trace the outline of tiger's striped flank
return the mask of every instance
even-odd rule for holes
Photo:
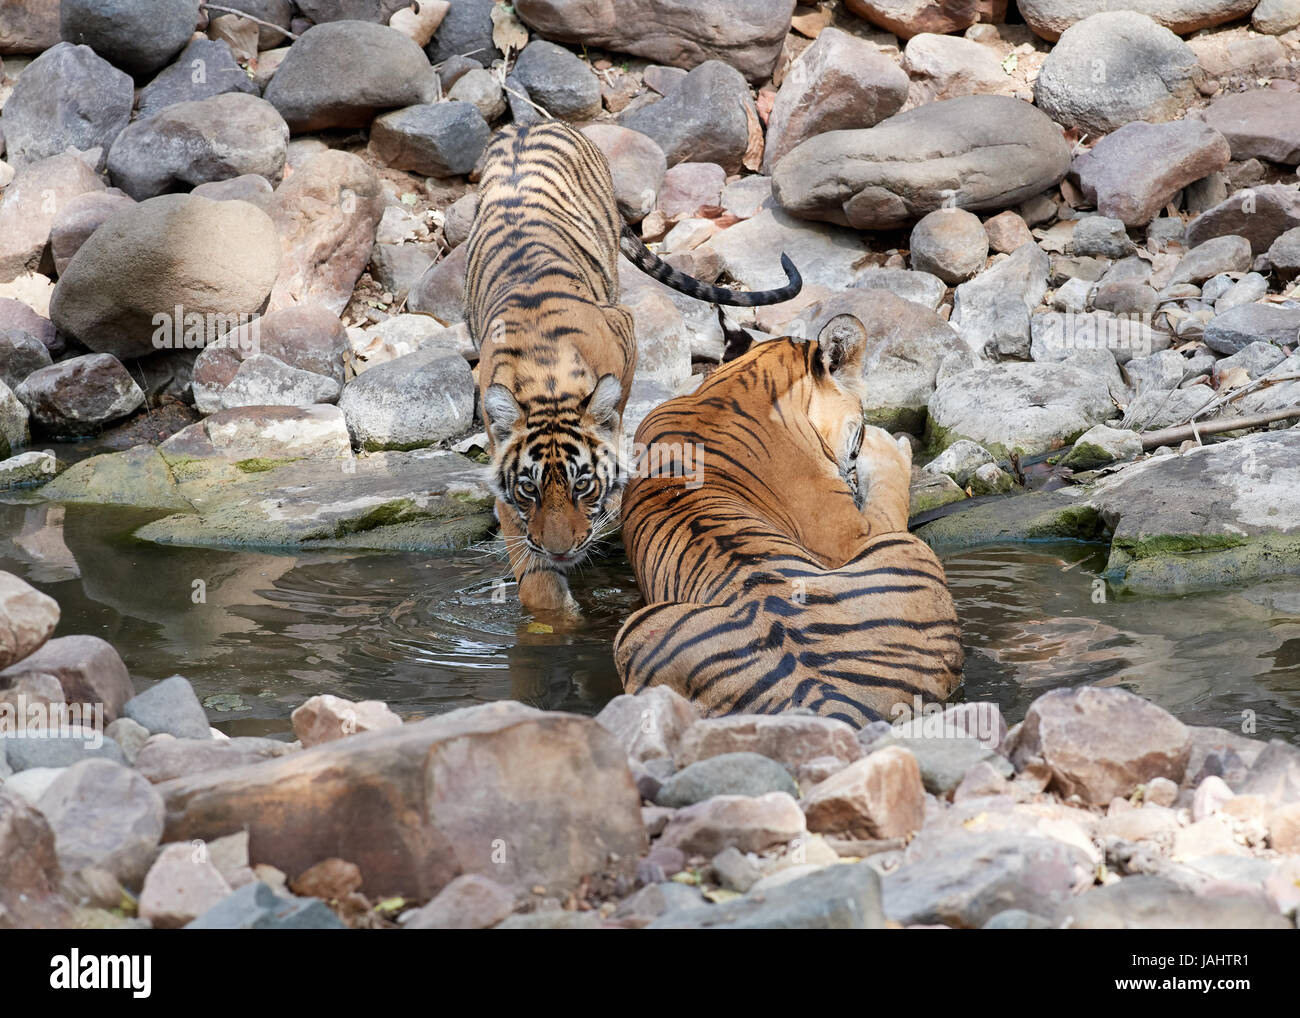
[[[928,546],[907,531],[910,455],[881,430],[862,426],[861,402],[834,375],[860,369],[846,343],[862,325],[841,315],[814,341],[774,340],[759,345],[713,373],[696,393],[669,401],[651,413],[637,432],[637,445],[699,443],[703,448],[703,484],[693,489],[679,476],[634,476],[624,496],[624,540],[647,605],[629,618],[616,637],[615,660],[628,693],[662,683],[691,699],[709,716],[738,712],[775,713],[800,707],[858,725],[887,716],[894,704],[946,698],[959,684],[963,657],[956,615],[942,567]]]

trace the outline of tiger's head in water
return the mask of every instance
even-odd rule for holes
[[[622,387],[617,375],[605,374],[586,397],[521,404],[504,384],[494,383],[484,392],[483,405],[496,453],[491,466],[491,482],[500,502],[517,517],[520,532],[515,551],[533,563],[568,571],[581,563],[602,536],[615,527],[624,478],[617,453]]]

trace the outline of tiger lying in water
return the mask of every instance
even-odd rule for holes
[[[636,347],[631,314],[618,303],[618,256],[620,249],[636,266],[667,285],[705,301],[745,306],[775,303],[797,295],[802,281],[788,257],[781,258],[789,283],[775,290],[745,293],[709,285],[677,271],[650,253],[619,217],[608,165],[602,153],[584,136],[558,121],[526,127],[507,127],[487,150],[479,190],[480,202],[469,240],[465,300],[467,324],[480,353],[479,382],[483,413],[488,430],[497,513],[523,605],[531,609],[574,609],[565,574],[584,559],[599,536],[616,518],[624,480],[618,462],[621,421],[635,367]]]
[[[672,399],[650,413],[636,433],[637,448],[700,447],[703,484],[693,488],[669,469],[634,474],[624,496],[624,540],[646,605],[627,620],[615,640],[615,660],[626,691],[633,693],[653,684],[667,684],[712,715],[740,712],[773,713],[801,707],[858,725],[889,716],[893,704],[948,697],[960,680],[963,657],[955,611],[941,565],[925,543],[907,532],[911,451],[878,428],[864,427],[861,402],[841,380],[860,378],[866,333],[856,318],[841,314],[823,329],[817,341],[771,340],[713,372],[694,394]]]

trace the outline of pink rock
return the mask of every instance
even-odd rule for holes
[[[102,705],[105,725],[117,719],[123,705],[136,694],[129,675],[117,651],[104,640],[89,635],[74,635],[50,640],[34,652],[0,672],[0,687],[8,686],[24,675],[52,675],[60,681],[67,704]]]
[[[323,694],[312,697],[292,712],[291,719],[295,733],[305,748],[354,734],[401,726],[403,720],[381,701],[352,702],[329,694]]]
[[[1013,760],[1019,768],[1038,758],[1052,771],[1052,788],[1064,797],[1077,794],[1085,803],[1102,805],[1115,796],[1128,796],[1136,786],[1159,776],[1181,781],[1190,751],[1190,734],[1184,725],[1163,709],[1122,689],[1086,686],[1055,690],[1040,697],[1030,706],[1014,747]]]
[[[420,909],[402,926],[406,929],[484,929],[495,925],[514,912],[514,899],[510,892],[484,875],[466,874],[454,879],[428,903]]]
[[[869,42],[835,28],[826,28],[795,62],[785,76],[769,116],[764,161],[765,170],[805,139],[828,131],[871,127],[900,110],[908,97],[908,77],[897,64]]]
[[[139,915],[152,923],[155,928],[174,929],[185,925],[231,893],[232,887],[208,859],[202,848],[186,843],[165,845],[147,874],[139,898]]]
[[[713,163],[681,162],[666,171],[657,198],[657,208],[670,222],[699,216],[703,208],[711,206],[720,208],[721,192],[726,180],[726,174],[722,167]]]
[[[350,299],[356,283],[368,263],[384,203],[378,175],[357,156],[338,150],[327,150],[310,158],[278,187],[267,209],[281,237],[282,255],[279,272],[268,306],[273,310],[305,302],[315,302],[340,315]]]
[[[837,719],[800,715],[735,715],[698,721],[685,732],[674,760],[678,768],[723,753],[754,752],[780,762],[793,773],[803,764],[818,757],[831,756],[850,764],[864,755],[852,727]]]
[[[925,818],[925,792],[916,758],[902,747],[889,746],[851,764],[811,790],[802,804],[810,831],[866,840],[902,837],[919,830]]]
[[[660,845],[679,848],[685,853],[711,856],[731,845],[743,852],[760,851],[786,844],[807,832],[803,813],[793,798],[784,792],[771,792],[761,796],[719,795],[679,810],[667,826],[660,840]]]
[[[59,619],[59,607],[55,600],[42,593],[11,573],[0,571],[0,668],[6,668],[15,662],[33,653],[48,639]],[[0,680],[0,689],[6,684]]]
[[[665,686],[653,686],[637,695],[620,695],[611,700],[596,717],[596,721],[609,730],[624,747],[628,756],[640,761],[661,757],[674,757],[683,733],[699,720],[699,715],[689,701]]]

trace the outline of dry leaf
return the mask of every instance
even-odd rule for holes
[[[491,19],[493,23],[492,39],[494,44],[508,60],[512,51],[518,51],[528,44],[528,32],[516,17],[512,6],[498,4],[491,10]]]
[[[1244,368],[1237,366],[1221,374],[1219,378],[1218,390],[1222,392],[1231,390],[1251,382],[1250,376]]]

